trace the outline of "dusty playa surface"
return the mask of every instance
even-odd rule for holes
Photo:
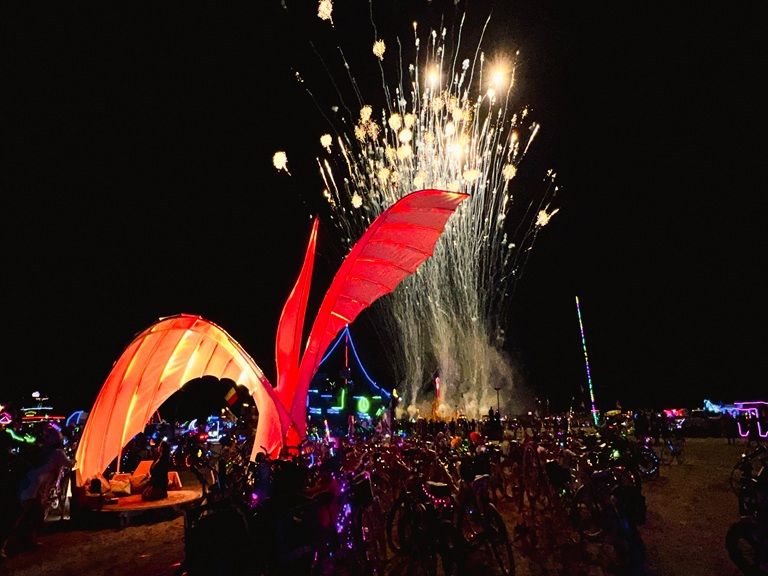
[[[688,439],[685,463],[663,467],[659,478],[643,485],[648,507],[648,519],[641,531],[647,550],[649,576],[738,576],[740,572],[731,564],[724,546],[725,533],[732,522],[737,520],[737,501],[728,484],[731,469],[743,450],[743,445],[729,446],[724,439]],[[183,558],[183,517],[167,511],[132,518],[127,526],[121,527],[115,517],[100,519],[100,526],[80,527],[66,520],[49,522],[40,537],[42,547],[12,556],[0,564],[0,574],[14,576],[175,576]],[[517,576],[568,573],[542,565],[530,556],[516,543]],[[598,547],[593,547],[581,573],[591,576],[610,576],[610,563]],[[504,506],[503,510],[510,529],[517,523],[513,508]],[[481,574],[493,574],[493,566],[477,566]],[[390,574],[398,573],[394,561]]]
[[[112,576],[173,576],[183,556],[183,516],[168,519],[167,515],[147,522],[120,528],[115,519],[106,526],[82,529],[66,525],[68,521],[48,523],[46,533],[40,535],[42,546],[34,550],[11,556],[0,567],[0,574],[31,576],[95,576],[99,575]]]

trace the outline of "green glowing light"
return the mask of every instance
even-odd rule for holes
[[[362,396],[358,399],[357,408],[358,412],[367,414],[370,408],[370,402],[366,396]]]
[[[15,441],[20,442],[25,442],[31,444],[36,443],[36,438],[29,434],[24,434],[24,436],[20,436],[15,433],[12,429],[7,428],[6,431]]]
[[[333,406],[332,409],[336,409],[340,411],[344,409],[345,405],[346,395],[346,389],[342,388],[339,400],[339,405],[337,406]]]

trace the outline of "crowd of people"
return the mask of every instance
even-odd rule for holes
[[[381,421],[371,420],[341,419],[330,435],[364,438],[384,433],[394,436],[428,438],[438,446],[460,444],[469,454],[486,441],[524,441],[546,435],[555,436],[577,429],[597,432],[605,438],[616,431],[639,438],[666,438],[673,434],[681,434],[680,422],[663,412],[647,410],[619,411],[602,415],[599,425],[594,424],[589,413],[579,414],[567,413],[543,416],[537,413],[528,413],[514,417],[506,416],[492,408],[480,418],[453,417],[448,419],[416,417],[394,418],[390,412]],[[34,428],[21,429],[18,425],[3,425],[0,429],[0,455],[3,475],[7,480],[1,487],[2,511],[0,518],[0,557],[38,546],[37,535],[44,521],[46,504],[52,484],[56,482],[62,470],[69,471],[74,465],[74,455],[77,439],[71,430],[59,427],[55,422],[41,422]],[[179,438],[175,438],[173,446],[161,436],[151,443],[146,433],[140,433],[123,452],[141,460],[152,459],[151,469],[141,493],[144,501],[160,500],[168,497],[168,471],[173,469],[172,450],[177,448]],[[747,445],[762,443],[756,419],[740,421],[726,413],[719,418],[720,434],[730,444],[740,442],[741,430],[749,431],[742,441]],[[320,437],[329,435],[328,428],[316,427],[310,432]]]

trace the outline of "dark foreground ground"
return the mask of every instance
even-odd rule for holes
[[[738,576],[739,572],[732,566],[724,547],[724,538],[729,525],[738,518],[736,498],[729,488],[728,482],[730,471],[742,451],[742,446],[729,446],[724,439],[687,439],[685,463],[663,467],[660,477],[643,485],[648,507],[648,521],[642,528],[642,536],[647,548],[648,572],[650,576]],[[183,518],[156,515],[145,518],[134,518],[128,526],[121,527],[112,519],[105,518],[102,526],[89,529],[77,529],[66,521],[49,522],[45,533],[41,535],[42,546],[38,549],[12,556],[0,564],[0,573],[16,576],[173,576],[183,556]],[[517,542],[517,572],[519,576],[573,573],[541,558],[536,558]],[[593,576],[609,576],[612,572],[610,566],[610,548],[592,544],[586,551],[580,572]],[[492,566],[477,557],[474,573],[493,574]],[[503,510],[511,529],[518,520],[512,507],[504,505]]]

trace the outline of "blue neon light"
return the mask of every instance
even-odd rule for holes
[[[345,336],[349,336],[349,341],[355,358],[364,376],[372,386],[387,398],[391,398],[391,393],[379,386],[370,376],[365,369],[360,359],[355,347],[354,342],[349,331],[349,327],[347,324],[343,330],[339,335],[336,341],[325,355],[319,363],[323,364],[336,348]]]
[[[353,353],[363,373],[372,386],[378,390],[388,398],[392,395],[384,389],[379,386],[368,374],[363,365],[358,355],[352,339],[350,334],[350,342]],[[349,330],[348,326],[344,329],[349,335]]]
[[[65,425],[69,427],[73,418],[75,421],[75,425],[79,425],[82,418],[85,413],[85,410],[79,410],[72,413],[65,421]]]
[[[342,331],[336,341],[331,347],[322,359],[318,365],[322,365],[338,346],[346,332],[348,334],[348,326]]]

